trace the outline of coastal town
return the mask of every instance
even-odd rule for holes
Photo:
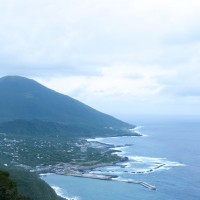
[[[132,144],[117,146],[106,144],[96,141],[88,141],[84,139],[80,139],[75,141],[56,141],[50,140],[46,141],[32,138],[28,140],[25,138],[16,139],[10,135],[0,134],[1,140],[0,146],[1,150],[1,155],[5,161],[4,166],[13,165],[17,166],[38,174],[44,176],[50,173],[53,173],[61,175],[95,179],[111,181],[120,181],[126,183],[138,184],[152,190],[156,190],[156,187],[144,182],[138,181],[131,179],[118,179],[118,176],[114,174],[108,174],[98,173],[94,170],[104,167],[114,166],[123,167],[122,163],[129,162],[129,160],[127,157],[119,156],[115,153],[120,152],[119,148],[129,146]],[[145,171],[136,171],[138,172],[131,171],[131,173],[149,173],[158,168],[164,166],[162,163],[157,166],[144,172]],[[29,157],[24,155],[31,152],[34,157],[31,163],[27,160],[21,160]],[[69,156],[65,155],[74,155],[69,161]],[[50,158],[46,157],[47,151]],[[63,160],[63,158],[67,158],[67,160]]]

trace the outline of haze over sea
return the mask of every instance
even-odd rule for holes
[[[130,178],[135,180],[144,181],[156,186],[156,190],[153,191],[136,184],[130,184],[117,181],[108,181],[91,179],[65,176],[53,174],[42,178],[57,190],[57,192],[67,197],[82,200],[138,200],[147,200],[151,199],[156,200],[200,200],[200,117],[194,116],[185,117],[181,116],[172,117],[166,116],[153,116],[143,117],[135,116],[133,117],[129,117],[126,121],[142,127],[139,130],[145,137],[130,137],[108,138],[100,139],[101,142],[119,145],[120,144],[134,144],[132,145],[121,149],[123,155],[135,159],[135,165],[134,162],[127,164],[125,168],[102,168],[101,171],[107,171],[107,173],[116,173],[116,171],[120,178],[126,179]],[[154,167],[159,163],[164,163],[164,166],[150,173],[136,174],[127,172],[145,171]]]

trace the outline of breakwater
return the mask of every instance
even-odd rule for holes
[[[132,179],[124,180],[126,179],[122,180],[124,179],[118,179],[118,176],[112,175],[95,174],[93,173],[69,173],[64,175],[70,176],[86,178],[97,179],[101,180],[114,181],[118,181],[126,183],[135,184],[141,185],[142,186],[151,190],[156,190],[156,187],[148,183],[140,181],[137,181]]]

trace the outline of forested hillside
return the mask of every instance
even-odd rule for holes
[[[0,200],[58,200],[59,198],[51,187],[48,185],[36,175],[27,171],[18,168],[0,168]]]

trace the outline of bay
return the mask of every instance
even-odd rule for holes
[[[53,174],[48,176],[43,177],[43,179],[57,190],[57,192],[70,199],[89,200],[119,200],[140,199],[145,200],[149,199],[160,200],[181,200],[185,199],[192,200],[200,200],[200,117],[184,117],[180,116],[174,117],[160,116],[158,117],[153,116],[149,117],[131,117],[128,122],[137,123],[139,130],[145,136],[141,137],[129,137],[107,138],[101,138],[96,140],[106,143],[118,145],[129,144],[133,145],[121,148],[123,156],[127,156],[133,159],[132,164],[128,163],[126,164],[125,168],[111,168],[109,167],[95,170],[110,173],[116,173],[122,179],[132,179],[140,181],[143,181],[156,186],[156,190],[153,191],[136,184],[132,184],[116,181],[108,181],[73,177],[57,175]],[[130,172],[144,171],[155,166],[158,163],[164,163],[164,166],[149,173],[136,174]]]

